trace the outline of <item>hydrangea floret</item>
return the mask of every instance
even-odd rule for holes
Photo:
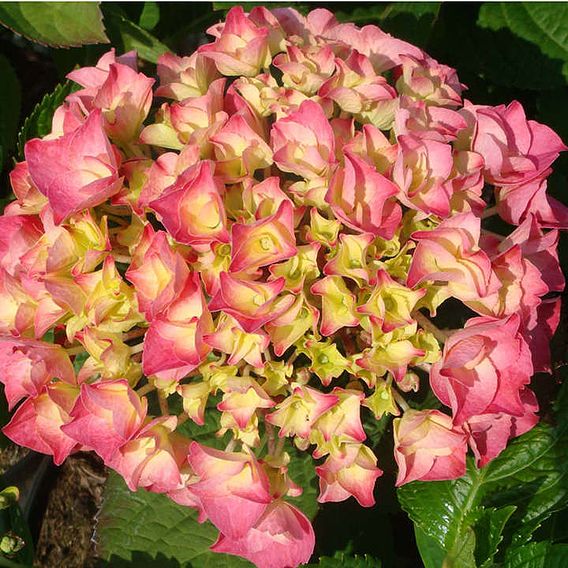
[[[391,414],[399,485],[416,480],[446,480],[464,475],[468,450],[481,468],[538,421],[538,405],[529,383],[534,372],[550,370],[549,342],[559,321],[559,294],[564,285],[556,250],[559,230],[568,228],[568,209],[545,192],[552,163],[566,147],[552,129],[527,118],[519,102],[492,107],[466,101],[456,71],[375,27],[339,23],[329,11],[317,8],[305,16],[290,8],[236,8],[208,31],[215,39],[186,58],[167,53],[158,60],[157,81],[138,70],[135,53],[104,55],[95,66],[74,70],[68,77],[78,85],[54,114],[51,134],[25,143],[25,159],[9,174],[15,197],[0,218],[0,376],[13,417],[3,431],[13,442],[51,456],[57,465],[76,451],[93,451],[124,478],[129,488],[158,492],[196,511],[220,530],[212,550],[244,557],[260,568],[292,568],[308,561],[314,549],[314,532],[307,516],[290,499],[303,493],[287,469],[298,450],[311,453],[323,503],[355,498],[363,508],[375,505],[375,484],[382,474],[364,426]],[[439,330],[434,319],[446,302],[454,311],[460,302],[475,313],[460,330]],[[189,437],[207,422],[216,424],[217,441],[210,447]],[[433,409],[417,405],[414,393],[430,385],[440,404]],[[494,214],[512,228],[497,233],[487,228]]]

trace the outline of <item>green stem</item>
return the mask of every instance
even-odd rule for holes
[[[449,336],[449,334],[443,330],[439,329],[429,318],[420,312],[416,311],[413,315],[414,318],[421,327],[432,334],[436,339],[442,343],[446,342]]]

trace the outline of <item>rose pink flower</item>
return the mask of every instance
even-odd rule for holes
[[[559,324],[561,315],[562,297],[560,296],[555,298],[551,298],[543,300],[533,313],[528,321],[524,325],[523,335],[529,346],[531,352],[534,372],[551,372],[550,343]]]
[[[159,56],[157,64],[157,71],[160,81],[160,85],[155,92],[156,96],[169,98],[179,101],[189,98],[195,98],[206,94],[209,86],[219,75],[215,65],[212,60],[197,52],[187,57],[180,57],[172,53],[167,52]]]
[[[407,277],[407,286],[413,287],[426,281],[438,281],[447,282],[447,291],[455,297],[464,301],[476,300],[494,292],[499,284],[494,278],[489,257],[479,246],[481,227],[481,220],[469,212],[456,215],[446,219],[433,230],[412,233],[411,238],[418,241]]]
[[[430,481],[454,479],[463,476],[466,471],[466,455],[467,449],[466,434],[459,428],[455,427],[450,417],[436,410],[428,410],[418,411],[410,409],[405,412],[402,417],[394,420],[394,453],[399,469],[396,485],[399,486],[417,480]]]
[[[269,45],[269,32],[267,28],[257,26],[251,19],[246,16],[241,6],[235,6],[227,12],[226,20],[215,42],[200,47],[198,53],[214,61],[218,69],[222,74],[230,76],[255,76],[263,69],[268,67],[271,61]]]
[[[335,140],[332,128],[320,105],[309,100],[302,103],[300,107],[287,116],[276,121],[271,129],[271,144],[274,154],[274,161],[282,171],[293,173],[308,179],[326,177],[330,174],[331,168],[335,163]]]
[[[278,405],[276,411],[266,415],[265,420],[271,424],[278,426],[280,428],[279,437],[290,436],[298,436],[305,439],[309,438],[311,432],[315,422],[331,408],[339,402],[339,398],[333,394],[326,394],[307,386],[295,386],[292,393]]]
[[[94,67],[84,67],[75,69],[68,74],[67,77],[81,85],[84,89],[80,92],[83,97],[90,96],[92,99],[107,79],[111,65],[118,63],[127,66],[136,72],[137,66],[137,56],[135,51],[130,51],[117,57],[113,47],[99,59]]]
[[[198,145],[188,144],[180,153],[168,152],[158,156],[144,172],[144,182],[141,188],[138,199],[132,205],[136,212],[141,215],[151,202],[159,198],[168,187],[175,183],[178,177],[185,171],[199,162],[200,152]]]
[[[264,365],[263,355],[267,348],[270,342],[270,338],[265,332],[260,329],[254,332],[249,332],[245,331],[238,321],[234,318],[226,313],[222,313],[217,322],[217,329],[212,333],[206,334],[203,338],[204,342],[211,347],[229,355],[227,362],[230,365],[238,364],[242,359],[256,368],[262,368]]]
[[[335,71],[335,58],[331,46],[310,46],[301,48],[293,45],[287,45],[285,53],[281,53],[274,58],[273,65],[283,73],[282,82],[287,87],[296,89],[309,96],[315,95],[323,84]]]
[[[153,492],[164,493],[177,489],[182,483],[180,469],[187,458],[188,447],[189,443],[185,438],[173,432],[177,425],[177,418],[173,416],[163,416],[150,421],[138,432],[134,438],[122,445],[114,455],[108,465],[121,474],[132,492],[141,487]]]
[[[486,181],[499,187],[506,185],[514,185],[531,181],[545,171],[566,147],[556,133],[548,127],[532,120],[527,121],[524,110],[519,102],[514,101],[506,107],[502,105],[494,107],[473,105],[466,101],[462,113],[472,128],[471,149],[482,155],[485,161],[485,177]]]
[[[37,396],[29,398],[20,405],[13,415],[11,420],[2,430],[5,435],[15,443],[41,453],[52,455],[56,465],[60,465],[78,445],[77,440],[65,433],[61,428],[71,420],[71,411],[79,392],[78,387],[62,382],[46,385]]]
[[[110,137],[117,142],[126,143],[134,141],[140,132],[142,124],[150,109],[152,101],[152,87],[155,81],[142,73],[137,73],[135,68],[115,61],[109,64],[106,70],[102,72],[100,60],[96,67],[87,67],[73,71],[66,76],[86,88],[69,95],[68,101],[79,101],[87,111],[91,112],[95,109],[100,109],[105,119],[105,130]]]
[[[279,209],[283,201],[285,201],[291,204],[294,215],[298,209],[304,210],[301,208],[294,208],[293,203],[284,191],[280,188],[280,178],[276,176],[266,177],[262,182],[256,182],[256,180],[249,178],[243,181],[243,185],[242,198],[245,209],[258,220],[274,215]]]
[[[229,237],[226,227],[227,221],[222,198],[224,191],[224,186],[218,178],[213,177],[214,163],[209,161],[202,161],[189,168],[157,199],[150,203],[150,207],[158,213],[164,225],[170,234],[179,242],[190,245],[200,245],[215,242],[229,242]]]
[[[319,477],[320,494],[317,501],[321,503],[344,501],[353,495],[362,507],[371,507],[375,505],[374,490],[376,479],[384,473],[377,466],[377,458],[369,448],[361,444],[348,443],[342,446],[337,454],[330,454],[323,465],[316,467],[316,472]]]
[[[19,280],[12,276],[2,268],[0,268],[0,334],[4,334],[17,336],[34,334],[34,330],[36,336],[41,336],[38,330],[43,327],[38,317],[38,307],[36,302],[32,296],[26,291]],[[50,319],[49,326],[53,323]]]
[[[509,439],[519,436],[533,428],[538,423],[539,417],[534,413],[539,409],[534,393],[528,389],[523,389],[520,394],[524,409],[524,414],[520,416],[512,416],[506,413],[486,414],[471,417],[463,426],[469,436],[468,441],[474,453],[478,467],[483,467],[504,450]]]
[[[69,414],[72,420],[61,428],[64,434],[82,445],[87,449],[93,450],[106,462],[110,461],[117,450],[136,435],[143,423],[147,410],[147,400],[138,396],[128,385],[127,380],[121,379],[90,384],[82,383],[79,397]]]
[[[320,25],[320,33],[324,38],[341,42],[349,49],[353,48],[370,59],[372,63],[376,73],[382,73],[399,65],[403,62],[403,55],[410,55],[420,59],[424,54],[419,48],[404,41],[393,37],[374,25],[367,25],[360,28],[351,23],[339,24],[331,12],[323,9],[314,10],[307,16],[308,20],[313,17],[314,12],[318,12],[319,19],[323,21],[327,18],[326,25],[323,29]]]
[[[274,407],[276,404],[259,385],[255,380],[247,379],[242,380],[236,378],[228,381],[226,386],[223,387],[224,394],[222,400],[217,406],[218,410],[229,413],[238,427],[245,430],[251,419],[258,409],[266,409]]]
[[[355,133],[347,144],[343,147],[342,157],[348,154],[355,155],[366,162],[375,167],[378,172],[385,176],[390,176],[391,169],[397,158],[399,151],[398,144],[391,144],[388,138],[377,128],[369,123],[362,126],[362,130]]]
[[[25,150],[26,159],[31,177],[38,190],[47,197],[54,214],[54,219],[57,225],[70,215],[102,203],[121,189],[122,181],[118,174],[119,159],[104,132],[102,116],[100,110],[94,110],[85,122],[74,131],[52,140],[33,139],[26,143]]]
[[[3,370],[0,376],[0,381],[6,386],[4,391],[10,411],[24,397],[37,396],[44,390],[44,386],[56,378],[70,385],[76,385],[76,380],[73,366],[65,350],[60,345],[29,339],[0,336],[0,366]]]
[[[10,183],[15,196],[16,200],[6,205],[4,211],[4,215],[32,215],[39,214],[48,202],[47,198],[40,192],[34,184],[30,176],[27,162],[23,161],[16,164],[16,165],[9,175]]]
[[[447,182],[453,169],[452,147],[448,144],[434,140],[420,138],[413,135],[403,135],[398,137],[399,154],[393,168],[392,178],[401,190],[399,197],[402,203],[408,207],[444,218],[450,215],[451,186]]]
[[[312,526],[306,516],[300,511],[285,501],[278,499],[269,505],[253,527],[243,537],[238,538],[222,533],[216,542],[212,545],[211,550],[240,556],[249,560],[259,568],[287,568],[307,563],[312,555],[315,543],[315,537]]]
[[[461,93],[464,86],[460,83],[455,69],[439,63],[432,58],[424,54],[420,59],[409,55],[401,55],[402,67],[396,85],[397,90],[402,94],[424,101],[428,104],[451,107],[461,106]]]
[[[253,272],[262,266],[271,265],[297,255],[296,242],[294,231],[294,209],[292,203],[288,200],[283,200],[278,209],[273,215],[249,224],[234,223],[231,230],[232,248],[232,259],[229,269],[232,273],[242,271]]]
[[[400,222],[402,215],[400,206],[391,198],[399,193],[398,189],[393,183],[362,159],[347,152],[345,156],[344,167],[339,167],[334,174],[324,200],[330,205],[337,218],[351,228],[360,232],[367,232],[385,239],[391,239]]]
[[[185,99],[180,102],[171,105],[163,104],[157,112],[155,123],[145,127],[140,136],[140,141],[145,144],[149,144],[181,151],[187,144],[199,146],[202,158],[211,158],[212,149],[209,139],[228,119],[227,113],[223,111],[224,101],[224,91],[226,79],[222,78],[213,81],[207,90],[207,93],[199,97]]]
[[[467,122],[457,111],[446,108],[426,104],[424,101],[402,96],[395,114],[395,119],[393,127],[396,136],[407,135],[443,142],[451,142],[456,140],[459,132],[467,128]]]
[[[515,225],[519,225],[532,215],[536,220],[539,226],[543,228],[568,229],[568,207],[547,194],[547,177],[552,170],[546,170],[541,176],[531,179],[527,182],[523,182],[518,184],[506,185],[496,188],[495,192],[498,214],[506,221]]]
[[[246,332],[253,333],[267,323],[284,313],[293,303],[295,298],[291,295],[278,296],[284,287],[285,281],[282,277],[269,282],[263,282],[241,279],[236,275],[223,272],[220,276],[220,288],[216,295],[210,300],[209,307],[211,312],[221,311],[234,317]]]
[[[352,114],[362,122],[369,122],[381,128],[387,128],[391,125],[396,104],[396,91],[388,83],[382,75],[377,75],[369,58],[354,49],[346,59],[336,58],[337,72],[322,85],[318,93],[323,99],[327,98],[335,102],[341,110]]]
[[[210,520],[225,536],[237,539],[244,537],[260,518],[272,500],[269,490],[269,480],[263,469],[253,455],[240,452],[225,452],[200,445],[196,442],[192,442],[189,448],[188,461],[195,474],[199,477],[199,481],[191,485],[192,492],[198,497],[202,507]]]
[[[238,113],[231,116],[224,125],[208,139],[212,145],[216,163],[216,175],[222,178],[225,183],[236,183],[254,175],[257,170],[266,168],[272,165],[272,151],[261,135],[254,130],[242,114]]]
[[[305,17],[296,10],[292,8],[277,8],[271,11],[278,21],[284,32],[290,36],[299,36],[307,43],[311,44],[315,43],[316,36],[320,36],[337,26],[338,22],[333,13],[328,10],[320,8],[310,11]]]
[[[140,242],[134,252],[131,263],[125,275],[127,279],[135,286],[139,310],[145,314],[146,320],[150,322],[176,299],[183,289],[189,276],[189,269],[183,257],[172,249],[167,240],[167,234],[163,231],[155,231],[149,223],[144,229]]]
[[[503,251],[514,245],[520,246],[524,258],[531,262],[538,269],[543,280],[551,292],[564,290],[565,280],[559,263],[558,252],[559,231],[551,230],[545,233],[541,230],[538,220],[530,215],[518,228],[496,245],[497,250]]]
[[[186,278],[184,285],[176,299],[160,314],[152,320],[144,339],[144,347],[142,361],[143,369],[146,375],[162,374],[167,372],[168,376],[180,378],[201,364],[210,351],[209,347],[204,341],[204,336],[213,330],[213,323],[203,293],[198,273],[193,272]]]
[[[529,382],[533,372],[533,367],[529,348],[520,331],[520,317],[516,313],[502,319],[487,317],[469,319],[463,329],[453,333],[444,345],[442,358],[432,366],[430,377],[431,387],[438,398],[452,409],[455,423],[460,425],[471,417],[484,414],[493,414],[502,412],[514,416],[522,416],[525,411],[519,394]]]
[[[501,317],[518,312],[524,321],[528,321],[540,303],[542,298],[550,289],[544,280],[541,270],[523,255],[522,245],[514,244],[511,239],[504,239],[492,252],[488,247],[484,247],[491,255],[491,261],[494,280],[499,282],[496,291],[478,300],[465,302],[467,305],[480,314]],[[550,277],[555,277],[553,272]]]
[[[0,267],[12,276],[17,276],[23,268],[21,263],[22,258],[38,241],[43,236],[43,227],[39,218],[34,215],[13,215],[9,216],[3,215],[0,218]]]
[[[335,405],[325,412],[314,424],[314,429],[321,433],[327,443],[333,439],[345,442],[362,442],[367,438],[361,422],[360,412],[361,404],[364,399],[364,394],[358,391],[336,387],[330,392],[333,396],[337,397],[337,401]]]

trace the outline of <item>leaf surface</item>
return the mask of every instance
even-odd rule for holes
[[[109,43],[106,35],[98,2],[0,2],[0,22],[17,33],[35,42],[54,47],[74,47],[88,44]]]

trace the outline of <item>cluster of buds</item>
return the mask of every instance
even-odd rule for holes
[[[526,118],[521,105],[479,106],[462,100],[463,87],[454,70],[374,26],[341,25],[330,12],[318,8],[304,17],[293,9],[234,8],[209,32],[215,39],[187,58],[165,53],[158,62],[159,86],[137,69],[135,54],[106,53],[95,66],[74,70],[68,77],[80,86],[55,112],[50,135],[26,142],[24,159],[10,174],[15,197],[0,219],[0,378],[14,416],[3,432],[16,443],[50,455],[58,465],[73,452],[91,449],[123,477],[130,488],[162,493],[196,510],[220,530],[212,550],[239,555],[264,568],[294,567],[310,559],[315,537],[308,518],[286,499],[303,491],[287,473],[295,451],[311,451],[320,485],[319,503],[355,498],[364,507],[374,506],[375,481],[382,475],[362,424],[392,414],[398,486],[413,480],[444,480],[464,475],[468,447],[481,467],[500,453],[509,440],[536,425],[538,406],[529,385],[533,372],[550,370],[548,345],[560,318],[558,293],[565,286],[556,251],[559,229],[568,227],[568,209],[545,193],[551,165],[565,146],[550,128]],[[454,332],[441,331],[431,319],[447,299],[454,310],[457,300],[478,315]],[[182,423],[193,420],[193,431],[214,415],[218,427],[216,448],[189,440]],[[428,382],[445,410],[418,409],[412,394]],[[483,225],[494,214],[513,227],[507,235],[490,232]]]

